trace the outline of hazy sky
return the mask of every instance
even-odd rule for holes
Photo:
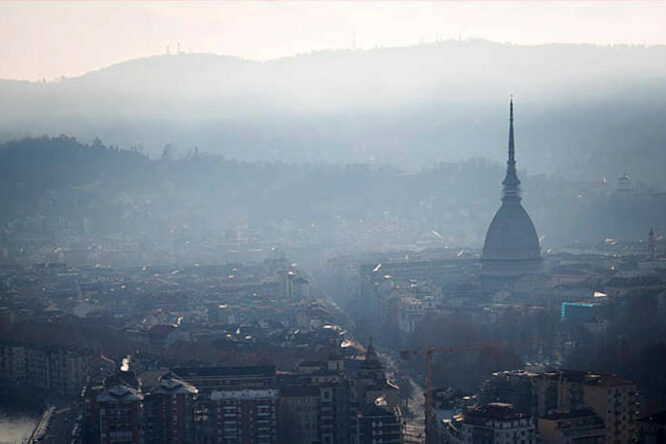
[[[323,49],[351,48],[355,39],[356,48],[405,45],[451,38],[483,38],[494,41],[533,44],[548,42],[584,42],[600,44],[628,43],[653,45],[666,43],[666,1],[638,1],[490,2],[462,2],[450,1],[428,2],[325,2],[321,1],[301,2],[137,2],[131,1],[113,2],[16,2],[0,1],[0,78],[29,79],[53,79],[60,76],[74,76],[128,59],[165,53],[168,44],[173,54],[179,42],[182,51],[209,52],[263,60]]]

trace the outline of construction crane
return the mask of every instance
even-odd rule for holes
[[[425,349],[420,349],[404,350],[400,352],[401,359],[405,360],[409,359],[413,356],[425,356],[425,368],[426,372],[425,379],[425,426],[426,444],[434,444],[434,432],[431,428],[435,421],[432,402],[433,380],[433,354],[438,353],[447,353],[461,351],[477,350],[505,346],[509,344],[507,341],[494,341],[492,342],[478,343],[461,346],[442,348],[435,348],[429,347]]]

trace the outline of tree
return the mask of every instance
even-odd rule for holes
[[[176,147],[172,144],[170,143],[165,145],[162,154],[162,159],[168,161],[175,160],[175,159],[177,152]]]

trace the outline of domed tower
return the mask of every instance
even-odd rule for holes
[[[513,101],[510,100],[510,117],[508,158],[506,175],[502,183],[502,203],[489,226],[484,243],[482,265],[482,276],[486,278],[512,278],[539,272],[541,267],[541,261],[539,240],[534,226],[529,216],[521,204],[520,187],[520,181],[517,176],[514,146],[513,107]]]

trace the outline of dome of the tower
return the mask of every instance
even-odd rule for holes
[[[504,201],[495,215],[488,229],[483,250],[483,260],[527,260],[540,258],[540,248],[537,233],[531,219],[519,201]]]

